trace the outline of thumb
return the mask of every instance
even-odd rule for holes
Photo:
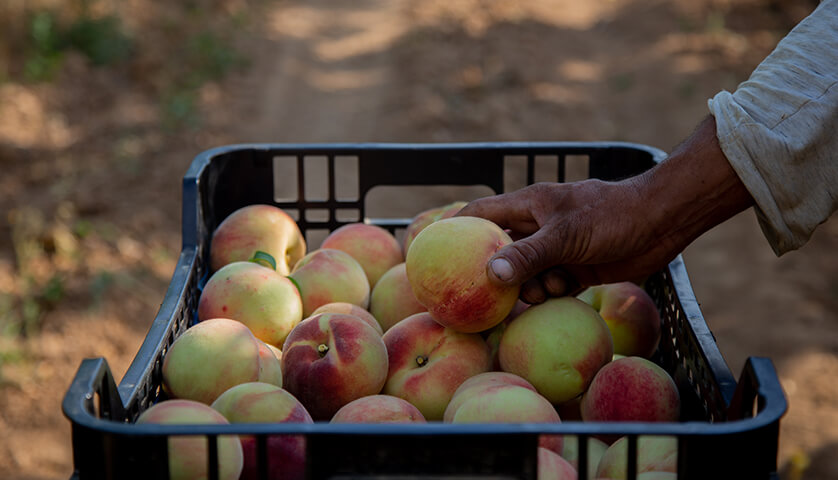
[[[491,257],[487,265],[487,271],[490,278],[497,283],[505,285],[519,285],[534,277],[541,272],[559,264],[562,257],[561,252],[557,251],[554,242],[550,242],[542,229],[534,234],[505,246]]]

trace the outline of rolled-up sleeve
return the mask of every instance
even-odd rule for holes
[[[806,243],[817,226],[825,221],[838,207],[838,0],[825,0],[784,38],[775,49],[733,93],[722,91],[708,101],[710,112],[715,118],[719,143],[732,166],[754,199],[759,223],[768,241],[778,256]]]

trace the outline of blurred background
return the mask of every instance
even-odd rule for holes
[[[104,356],[119,380],[133,358],[162,300],[179,253],[181,179],[193,157],[209,147],[238,142],[617,140],[645,143],[669,151],[707,114],[706,100],[722,89],[733,91],[796,23],[816,8],[816,0],[604,0],[596,2],[562,0],[356,1],[298,0],[2,0],[0,8],[0,479],[68,479],[72,471],[71,427],[59,408],[61,400],[82,358]],[[683,253],[697,299],[735,376],[749,355],[768,356],[774,361],[791,405],[781,424],[779,465],[782,479],[838,479],[838,222],[824,223],[805,248],[777,259],[762,236],[751,210],[704,235]]]

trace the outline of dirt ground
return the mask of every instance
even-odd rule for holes
[[[138,80],[154,62],[113,69],[96,68],[77,55],[67,58],[54,82],[46,84],[0,82],[0,310],[5,330],[0,337],[0,479],[68,479],[73,469],[69,426],[59,404],[82,358],[104,356],[118,380],[125,372],[159,307],[180,250],[180,181],[195,153],[217,145],[244,142],[425,142],[531,140],[627,140],[671,150],[707,112],[706,100],[721,89],[733,90],[793,25],[814,8],[815,2],[772,0],[613,0],[589,2],[562,0],[512,1],[268,0],[257,2],[209,2],[222,11],[252,9],[249,22],[233,40],[250,62],[221,80],[208,82],[198,90],[199,123],[174,131],[163,129],[151,87]],[[762,235],[751,210],[706,233],[683,253],[692,286],[724,356],[737,377],[748,356],[772,358],[791,406],[781,424],[779,463],[784,480],[838,478],[838,319],[838,222],[825,223],[802,250],[776,258]],[[149,17],[148,1],[134,0],[121,3],[138,25]]]

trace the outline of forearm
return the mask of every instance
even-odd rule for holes
[[[753,205],[753,200],[722,151],[717,140],[714,117],[710,116],[699,124],[695,132],[674,150],[664,162],[635,179],[638,196],[647,207],[642,217],[648,227],[662,243],[670,245],[670,251],[680,251],[700,235],[742,211]]]

